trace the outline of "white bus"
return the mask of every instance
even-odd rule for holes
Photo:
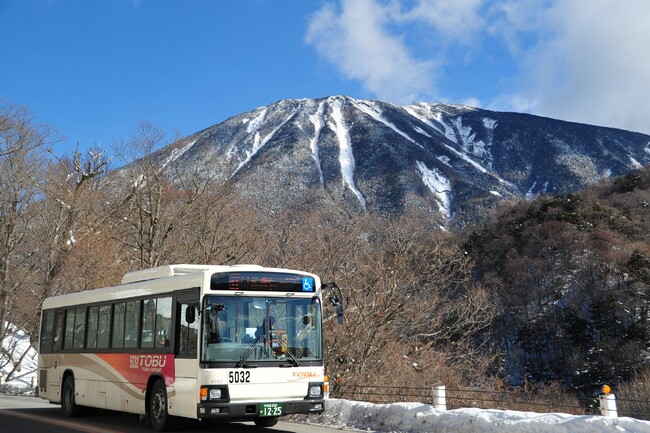
[[[65,416],[75,416],[86,406],[139,414],[149,419],[154,430],[161,431],[169,427],[171,417],[184,417],[202,420],[253,421],[259,426],[269,427],[275,425],[279,417],[288,414],[308,414],[324,412],[329,383],[324,372],[322,341],[322,286],[318,276],[305,272],[248,265],[226,266],[170,265],[125,274],[121,285],[49,298],[43,302],[40,341],[38,385],[39,396],[62,406]],[[331,300],[336,306],[338,298],[332,296]]]

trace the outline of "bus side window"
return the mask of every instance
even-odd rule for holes
[[[109,348],[109,333],[111,310],[111,304],[107,305],[103,305],[99,307],[98,332],[97,343],[97,347],[100,348],[105,349]]]
[[[85,307],[75,308],[75,314],[74,337],[73,348],[78,349],[83,349],[85,341],[85,327],[86,311]]]
[[[144,301],[143,312],[142,316],[141,337],[141,347],[146,347],[150,348],[154,347],[155,313],[156,315],[156,299],[149,299]]]
[[[64,349],[82,349],[84,344],[85,330],[85,308],[77,308],[75,309],[67,309],[65,313],[66,320],[65,321],[65,328]]]
[[[57,310],[55,314],[54,336],[53,347],[52,352],[59,352],[62,350],[64,330],[64,310]]]
[[[194,303],[185,303],[179,302],[177,305],[177,317],[179,322],[177,327],[179,330],[179,338],[177,356],[185,358],[194,358],[197,354],[199,321],[197,319],[197,314],[198,304]],[[188,311],[190,314],[188,317]]]
[[[114,315],[113,320],[112,339],[112,343],[111,347],[116,348],[124,348],[124,330],[125,308],[125,302],[114,304],[113,313]]]
[[[155,347],[160,348],[165,348],[169,347],[171,335],[172,297],[165,297],[163,298],[158,298],[157,302],[155,332]]]
[[[88,308],[88,323],[87,336],[86,347],[94,350],[97,346],[98,320],[99,306],[94,306]]]
[[[41,328],[40,343],[40,349],[41,353],[51,353],[53,348],[54,326],[54,310],[43,311],[43,319]]]
[[[133,348],[138,347],[138,326],[140,319],[140,303],[139,299],[134,301],[130,301],[126,303],[125,320],[126,320],[125,327],[125,338],[124,347]]]
[[[65,312],[66,321],[65,319],[65,328],[64,349],[72,349],[73,347],[74,335],[74,331],[75,309],[67,309]]]

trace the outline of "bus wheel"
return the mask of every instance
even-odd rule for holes
[[[75,417],[80,415],[80,407],[76,404],[75,399],[75,390],[74,377],[70,375],[65,379],[63,384],[61,404],[64,416],[67,417]]]
[[[165,386],[162,381],[159,380],[154,383],[149,401],[149,414],[152,428],[156,431],[164,431],[168,429],[170,425],[170,417],[167,411],[167,398]]]
[[[272,427],[276,425],[278,423],[279,417],[265,417],[263,418],[256,418],[254,421],[255,425],[259,427]]]

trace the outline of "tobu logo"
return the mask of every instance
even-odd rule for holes
[[[164,355],[130,355],[130,369],[140,369],[143,371],[159,371],[165,367],[167,359]]]
[[[308,372],[293,372],[292,375],[295,378],[311,378],[319,376],[317,375],[319,374],[315,372],[311,372],[307,371]]]

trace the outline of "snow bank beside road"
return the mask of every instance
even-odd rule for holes
[[[599,416],[577,416],[559,413],[543,414],[527,412],[477,409],[473,408],[444,411],[436,411],[432,406],[419,403],[376,404],[336,399],[330,399],[327,404],[325,413],[317,418],[319,424],[363,430],[371,430],[384,433],[397,432],[422,433],[551,433],[559,433],[650,433],[650,422],[627,418],[607,418]]]
[[[0,392],[13,394],[28,393],[32,393],[33,389],[36,384],[36,373],[38,366],[38,354],[31,345],[29,336],[24,331],[19,329],[14,325],[5,322],[7,331],[4,339],[0,340]],[[7,376],[11,373],[12,377],[7,380]]]

